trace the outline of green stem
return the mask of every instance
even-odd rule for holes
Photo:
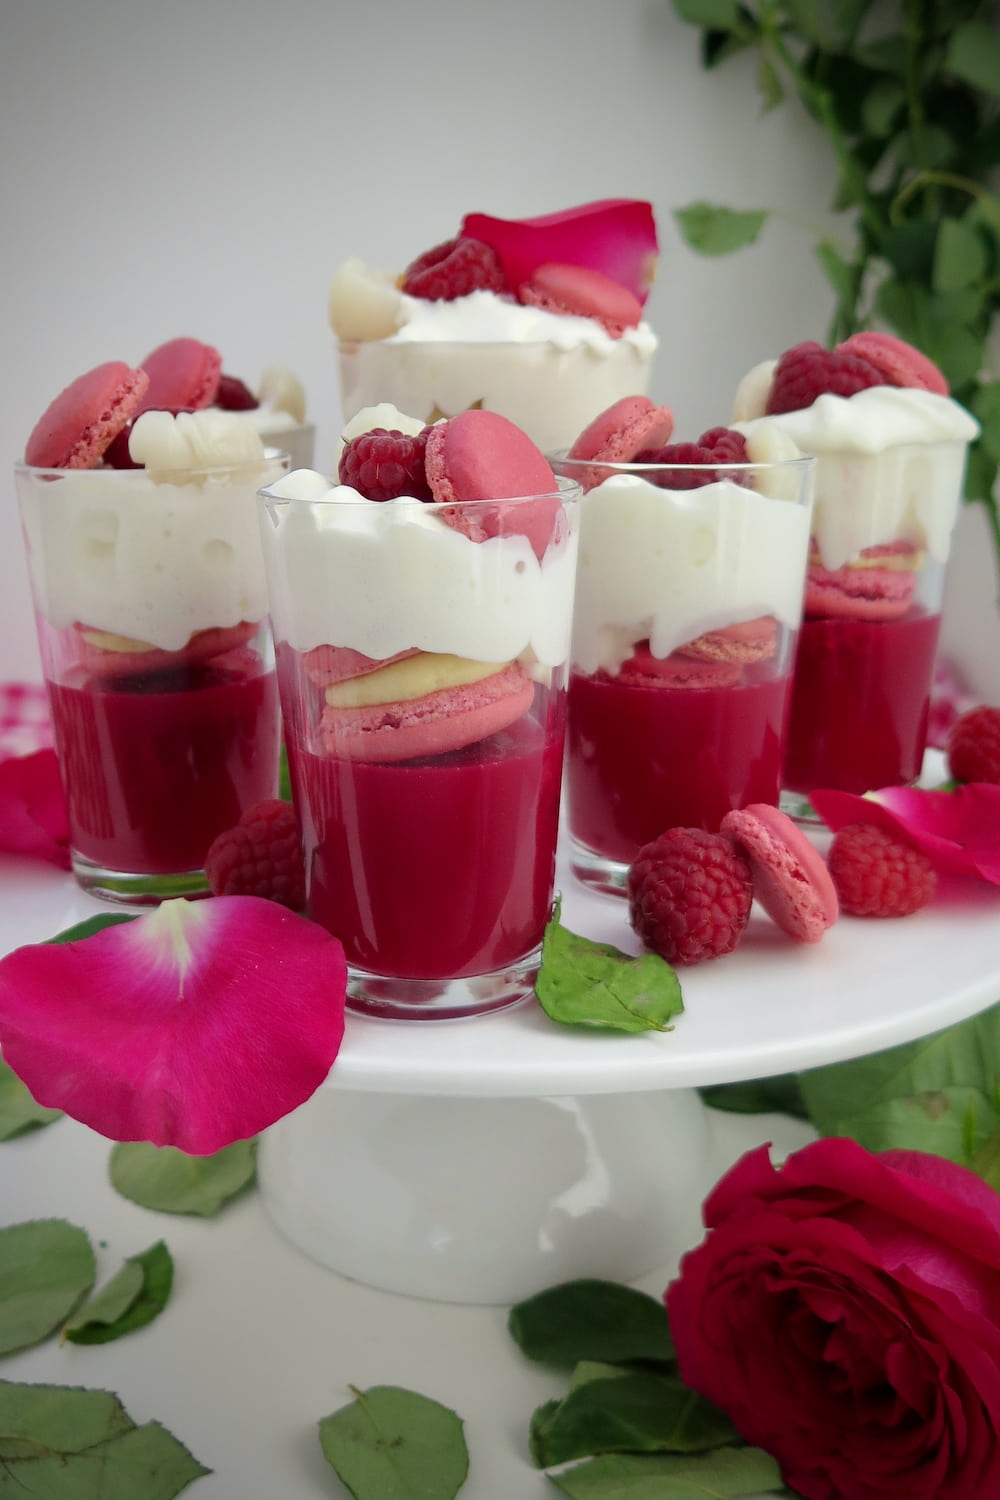
[[[902,221],[902,208],[916,195],[932,184],[949,187],[982,201],[997,202],[996,195],[983,185],[972,179],[942,170],[924,169],[903,186],[893,199],[889,209],[889,221],[895,225]]]

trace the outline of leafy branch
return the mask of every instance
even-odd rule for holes
[[[827,338],[832,344],[867,326],[885,326],[922,350],[941,368],[956,399],[975,413],[983,428],[970,456],[965,495],[984,505],[1000,571],[1000,510],[994,493],[1000,461],[1000,376],[990,342],[1000,301],[1000,200],[991,187],[1000,158],[1000,0],[672,0],[680,18],[702,28],[702,60],[708,70],[749,49],[757,53],[757,83],[767,111],[795,95],[827,136],[839,178],[832,208],[842,215],[843,236],[820,235],[814,251],[836,299]],[[685,241],[704,254],[724,254],[754,242],[771,213],[696,203],[676,212]]]

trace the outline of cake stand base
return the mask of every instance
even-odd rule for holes
[[[679,1255],[701,1238],[700,1203],[715,1178],[707,1113],[694,1090],[529,1098],[477,1098],[357,1092],[323,1087],[302,1107],[270,1129],[261,1141],[258,1178],[266,1209],[278,1229],[301,1250],[342,1275],[385,1290],[449,1303],[510,1304],[560,1282],[584,1276],[629,1281]]]

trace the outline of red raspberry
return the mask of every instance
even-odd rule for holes
[[[740,464],[748,462],[746,440],[742,434],[724,427],[715,427],[704,432],[696,443],[674,443],[640,452],[635,462],[665,465],[677,465]],[[749,477],[737,474],[723,475],[715,468],[706,468],[698,472],[675,471],[669,475],[652,476],[653,482],[674,490],[688,490],[716,482],[721,477],[729,477],[740,483],[750,484]]]
[[[877,367],[861,356],[844,350],[832,353],[811,340],[792,347],[781,356],[775,370],[766,409],[768,414],[778,414],[808,408],[819,395],[827,393],[847,397],[869,387],[892,384]]]
[[[1000,784],[1000,707],[979,706],[961,715],[951,728],[947,740],[947,751],[952,778],[959,781]]]
[[[509,289],[500,260],[493,248],[481,241],[463,237],[446,242],[422,254],[407,266],[400,287],[405,294],[428,300],[453,300],[480,289],[501,293]]]
[[[937,877],[931,862],[922,851],[895,837],[884,829],[868,824],[854,824],[843,828],[836,833],[828,854],[828,865],[839,899],[842,912],[855,916],[894,917],[909,915],[929,903],[936,891]]]
[[[341,483],[352,487],[369,500],[386,501],[405,495],[427,502],[433,500],[424,468],[428,427],[413,438],[395,430],[375,428],[358,436],[346,445],[340,457],[338,475]]]
[[[256,409],[260,404],[256,397],[240,378],[221,373],[214,403],[220,409],[236,411]]]
[[[213,895],[252,895],[272,900],[295,911],[301,911],[305,904],[305,876],[300,834],[294,810],[288,802],[269,800],[256,804],[244,814],[237,825],[219,834],[209,848],[205,862],[205,872]]]
[[[672,828],[640,850],[630,868],[627,886],[631,925],[644,944],[672,964],[689,965],[730,952],[736,945],[748,921],[752,902],[752,879],[749,861],[728,837],[692,828]]]

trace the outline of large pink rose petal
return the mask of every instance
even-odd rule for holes
[[[831,790],[816,790],[810,793],[811,803],[825,824],[834,831],[851,824],[864,823],[876,825],[898,838],[901,834],[923,851],[939,872],[978,876],[1000,886],[1000,786],[984,783],[968,783],[951,792],[892,787],[862,796]]]
[[[625,286],[645,305],[655,272],[659,248],[652,206],[646,201],[627,199],[602,200],[537,218],[506,220],[479,213],[469,213],[462,222],[461,235],[487,242],[498,254],[510,285],[517,288],[530,279],[538,267],[547,263],[570,264],[594,268]]]
[[[0,961],[0,1051],[40,1104],[59,1109],[111,1139],[173,1146],[193,1155],[207,1155],[258,1133],[308,1099],[326,1078],[343,1037],[346,967],[341,944],[321,927],[265,899],[237,896],[164,903],[153,912],[76,942],[24,946]]]
[[[0,851],[40,858],[66,869],[70,867],[67,811],[54,749],[43,749],[29,755],[14,757],[0,762]]]

